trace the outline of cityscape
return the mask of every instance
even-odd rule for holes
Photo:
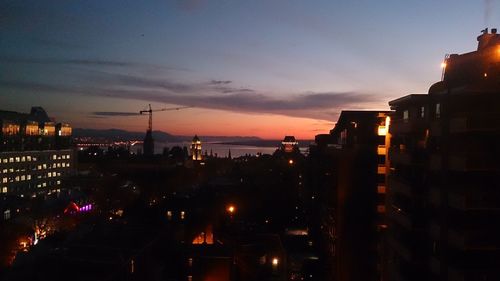
[[[403,64],[421,65],[425,54],[444,50],[435,67],[406,84],[388,79],[381,63],[379,73],[367,75],[375,61],[390,63],[391,56],[367,61],[367,68],[356,70],[353,78],[347,73],[359,66],[355,60],[350,71],[341,57],[333,60],[346,69],[329,72],[333,91],[323,89],[321,70],[309,70],[310,63],[297,70],[287,69],[287,54],[299,55],[320,69],[324,66],[311,54],[298,52],[300,44],[267,53],[265,42],[281,46],[281,40],[310,37],[313,46],[328,36],[317,24],[327,20],[315,5],[300,3],[239,3],[181,0],[151,5],[169,9],[165,14],[145,4],[124,3],[122,8],[107,4],[51,2],[43,7],[33,1],[0,3],[7,16],[0,16],[0,36],[10,39],[0,43],[0,280],[48,280],[243,281],[264,280],[377,281],[449,280],[454,281],[500,281],[500,111],[500,32],[495,27],[480,27],[473,35],[458,30],[437,33],[441,41],[409,47],[413,54],[402,53]],[[165,33],[190,43],[155,61],[157,47],[165,43],[151,34],[165,15]],[[376,17],[375,31],[387,12],[374,13],[375,8],[366,2],[366,7],[334,6],[347,15],[338,15],[339,21],[359,13]],[[198,36],[223,53],[211,67],[211,59],[198,57]],[[500,24],[495,8],[500,2],[484,1],[484,22]],[[400,32],[399,26],[385,38],[387,44],[412,44],[419,39],[388,38]],[[245,48],[236,51],[241,41],[264,37],[261,43],[250,44],[251,57],[244,57]],[[219,42],[213,27],[234,37],[234,49],[226,46],[230,41]],[[400,65],[388,78],[397,79],[414,71]],[[276,17],[287,24],[266,25],[268,29],[260,31],[261,24]],[[183,22],[182,36],[171,30],[171,24]],[[110,49],[92,48],[86,44],[103,41]],[[450,8],[450,20],[468,8]],[[245,24],[251,15],[261,20],[252,28]],[[116,58],[133,50],[138,56],[121,60]],[[461,50],[454,49],[465,39],[472,48]],[[270,63],[259,71],[251,69],[262,60]],[[133,31],[135,40],[127,41],[120,37]],[[286,28],[304,29],[290,37]],[[297,16],[295,8],[304,16],[288,22],[288,16]],[[392,7],[398,16],[407,5]],[[349,29],[357,37],[368,31]],[[199,62],[199,70],[193,70],[192,60]],[[210,23],[201,31],[191,29]],[[323,2],[325,12],[333,7]],[[20,44],[28,36],[31,43]],[[316,55],[323,56],[318,44]],[[136,47],[149,46],[149,52]],[[422,7],[413,7],[418,15]],[[46,35],[40,24],[47,25]],[[275,86],[289,79],[289,84]],[[144,30],[135,34],[138,25]]]

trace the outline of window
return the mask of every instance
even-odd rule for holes
[[[1,161],[4,163],[8,163],[8,159],[6,158]]]
[[[9,158],[9,162],[12,163],[14,162],[14,158],[10,157],[12,158]]]
[[[21,162],[25,162],[26,161],[26,157],[24,156],[21,157]]]
[[[20,162],[20,157],[15,157],[15,161],[18,162]]]
[[[27,175],[26,178],[27,180],[31,180],[31,175]]]
[[[425,108],[426,107],[422,106],[420,108],[420,117],[423,118],[425,117]]]
[[[57,155],[54,154],[52,157],[53,160],[56,160],[57,159]]]
[[[29,161],[31,161],[32,157],[31,159],[31,156],[26,156],[26,160]]]
[[[403,113],[403,120],[406,122],[408,122],[409,118],[409,112],[408,110],[404,110]]]
[[[2,179],[2,183],[7,183],[8,182],[8,178],[6,177],[5,177]]]
[[[435,116],[436,118],[440,118],[441,112],[441,108],[440,103],[437,103],[435,106]]]
[[[7,193],[8,191],[8,189],[5,185],[2,189],[2,193]]]

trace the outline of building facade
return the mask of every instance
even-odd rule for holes
[[[385,215],[386,167],[386,152],[387,130],[390,120],[388,111],[342,111],[339,119],[329,135],[319,135],[316,139],[317,143],[310,156],[315,168],[312,178],[319,178],[315,182],[320,185],[318,189],[320,210],[316,212],[321,218],[321,229],[323,233],[323,243],[332,264],[331,280],[381,280],[384,259],[383,244],[384,232],[386,228]]]
[[[55,123],[49,118],[43,108],[33,107],[30,113],[26,114],[8,111],[0,111],[1,132],[0,139],[0,193],[10,195],[27,196],[32,197],[59,192],[66,177],[70,175],[74,169],[75,155],[70,147],[72,130],[69,124],[61,123]]]
[[[431,86],[428,94],[407,96],[388,102],[394,111],[390,128],[391,144],[389,152],[390,168],[387,197],[388,231],[387,243],[388,247],[386,280],[500,280],[500,227],[496,223],[500,218],[500,184],[498,180],[500,173],[500,119],[500,36],[494,28],[490,33],[486,28],[478,38],[478,50],[466,54],[446,56],[442,80]]]

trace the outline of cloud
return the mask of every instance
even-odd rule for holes
[[[141,114],[138,112],[93,112],[92,114],[93,116],[110,117],[120,116],[124,117],[129,116],[136,116]]]
[[[229,84],[233,82],[229,80],[228,80],[212,80],[208,83],[214,85]]]
[[[191,106],[201,108],[259,114],[277,114],[296,117],[305,117],[331,121],[336,120],[341,110],[346,109],[368,108],[372,105],[382,101],[379,97],[365,93],[349,92],[325,92],[281,93],[268,92],[251,89],[226,86],[220,86],[234,84],[228,80],[215,80],[197,83],[189,83],[172,81],[167,78],[154,78],[117,73],[99,72],[98,75],[90,75],[84,86],[72,87],[68,86],[27,81],[20,81],[0,79],[0,87],[29,91],[33,91],[49,93],[60,93],[91,96],[102,96],[119,99],[130,99],[167,104],[176,104],[182,106]],[[138,113],[126,112],[92,112],[94,116],[108,117],[117,116],[127,116],[138,115]]]
[[[144,66],[147,64],[142,64],[130,62],[118,61],[109,60],[89,59],[67,59],[45,58],[36,58],[16,57],[12,57],[0,56],[0,62],[6,63],[23,64],[67,64],[82,65],[105,66],[128,67]]]

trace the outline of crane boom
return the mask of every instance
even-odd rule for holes
[[[142,115],[144,113],[149,113],[148,131],[152,131],[152,113],[155,112],[165,111],[178,110],[189,108],[193,107],[192,106],[176,107],[167,108],[153,109],[151,108],[151,104],[149,104],[149,109],[147,110],[142,110],[138,112]]]

